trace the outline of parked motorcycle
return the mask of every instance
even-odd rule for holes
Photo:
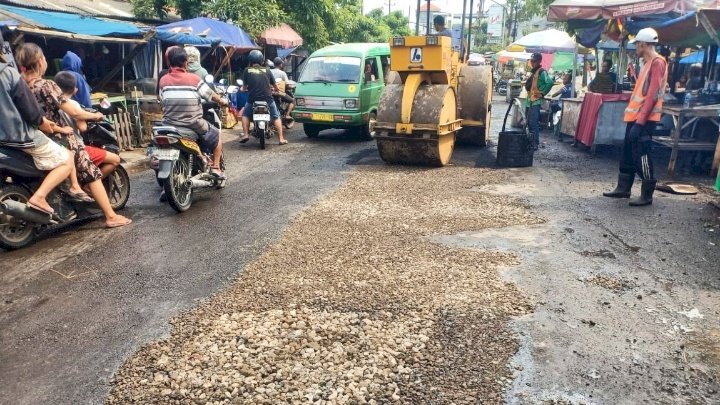
[[[507,90],[508,84],[507,80],[501,79],[499,79],[495,87],[497,93],[503,96],[507,95]]]
[[[37,169],[34,164],[32,157],[16,149],[0,147],[0,247],[7,249],[19,249],[31,244],[43,233],[53,227],[103,215],[95,203],[81,202],[73,199],[60,187],[56,188],[48,195],[47,200],[55,213],[51,215],[26,207],[27,202],[44,178],[46,173]],[[130,179],[125,169],[121,165],[103,181],[114,210],[121,210],[128,201],[130,189]],[[103,148],[114,153],[120,152],[111,122],[103,121],[98,122],[88,122],[88,130],[84,137],[85,144]]]

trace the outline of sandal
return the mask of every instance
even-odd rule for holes
[[[211,170],[213,174],[217,176],[220,180],[225,180],[226,178],[224,171],[223,171],[218,167],[211,167]]]
[[[41,212],[47,214],[51,216],[55,213],[53,209],[51,207],[50,210],[45,209],[35,204],[28,201],[26,204],[27,207],[33,210]]]
[[[128,225],[132,223],[132,220],[128,218],[122,217],[124,219],[116,222],[106,222],[106,227],[109,228],[116,228]]]
[[[240,138],[239,142],[242,144],[243,144],[249,141],[249,136],[245,135],[245,136]]]
[[[87,203],[95,202],[95,200],[86,193],[85,192],[73,193],[68,191],[67,194],[72,200],[79,202],[89,202]]]
[[[281,140],[280,142],[279,140],[279,145],[284,145],[288,144],[288,141],[286,140]]]

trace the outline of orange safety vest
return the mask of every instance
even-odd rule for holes
[[[543,93],[539,90],[537,86],[540,74],[543,69],[542,68],[538,68],[534,75],[533,80],[531,87],[529,97],[530,95],[530,101],[533,102],[543,98],[544,97]]]
[[[630,100],[624,112],[624,122],[632,122],[636,121],[640,110],[645,102],[649,85],[649,71],[656,58],[660,58],[665,62],[663,65],[664,69],[663,78],[660,87],[655,95],[651,95],[655,99],[655,104],[647,120],[658,122],[661,118],[661,114],[663,103],[663,97],[667,81],[667,64],[661,56],[658,56],[649,63],[646,63],[642,68],[639,75]]]

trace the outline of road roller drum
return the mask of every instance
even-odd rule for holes
[[[415,93],[410,118],[412,132],[403,132],[401,116],[404,85],[390,85],[385,88],[379,104],[375,137],[381,158],[388,163],[417,165],[444,166],[449,162],[455,144],[455,133],[458,127],[456,97],[454,88],[448,85],[421,85]]]
[[[458,89],[458,115],[462,120],[462,128],[459,132],[457,138],[458,142],[481,146],[486,146],[489,134],[490,126],[492,91],[492,69],[488,66],[475,66],[463,65],[460,70]]]

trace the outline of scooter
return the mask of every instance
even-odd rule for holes
[[[32,157],[19,150],[0,146],[0,247],[7,249],[19,249],[29,246],[43,233],[55,226],[68,224],[85,219],[101,216],[101,212],[94,202],[83,202],[73,199],[60,187],[54,189],[47,197],[47,201],[54,211],[52,215],[28,208],[26,204],[44,178],[46,173],[37,169],[34,164]],[[129,177],[123,167],[119,166],[114,173],[109,176],[103,181],[114,210],[120,210],[126,205],[130,192]],[[86,144],[102,147],[110,151],[117,151],[117,142],[112,131],[112,125],[108,122],[102,121],[98,123],[88,123],[89,128],[85,139]]]
[[[252,106],[252,119],[253,127],[250,131],[253,137],[257,138],[259,140],[261,149],[265,149],[266,145],[266,140],[272,138],[275,134],[276,131],[274,125],[272,124],[269,106],[267,102],[263,101],[255,101]]]

